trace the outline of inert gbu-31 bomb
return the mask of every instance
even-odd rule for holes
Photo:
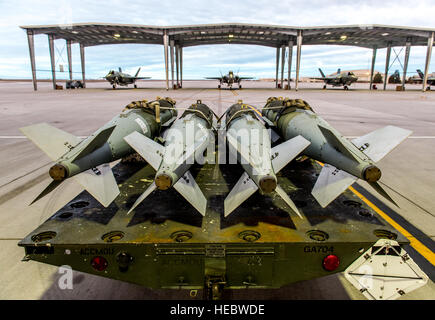
[[[236,156],[245,171],[237,183],[225,199],[224,204],[224,214],[227,216],[254,193],[259,189],[261,193],[266,194],[276,191],[287,204],[299,215],[300,214],[294,203],[277,183],[277,179],[276,174],[311,143],[301,136],[297,136],[292,139],[272,148],[271,147],[269,132],[260,120],[261,116],[258,110],[251,106],[240,101],[232,106],[226,111],[226,119],[224,125],[227,131],[226,136],[229,148],[230,156]]]
[[[365,180],[379,193],[390,201],[394,202],[377,181],[381,178],[381,171],[375,164],[409,136],[413,132],[393,126],[388,126],[377,130],[364,136],[354,139],[350,142],[318,115],[313,110],[305,101],[298,99],[294,100],[270,97],[262,111],[263,116],[267,118],[285,140],[291,139],[299,135],[304,137],[311,142],[310,146],[303,151],[304,155],[321,162],[325,163],[311,193],[321,206],[325,207],[349,187],[359,178]]]
[[[144,199],[156,189],[162,190],[166,190],[173,187],[203,215],[205,215],[207,204],[206,199],[189,170],[194,163],[196,159],[201,158],[208,147],[211,145],[212,149],[206,153],[214,159],[214,135],[212,130],[213,126],[213,113],[209,107],[198,100],[197,103],[189,107],[173,124],[166,132],[164,137],[165,141],[164,146],[159,144],[137,132],[132,133],[124,138],[127,143],[133,148],[157,171],[153,182],[136,201],[129,212],[136,208]]]
[[[120,192],[109,164],[111,162],[132,154],[134,150],[122,139],[127,135],[133,132],[140,132],[147,137],[152,138],[159,134],[162,126],[168,124],[176,118],[177,112],[174,106],[176,102],[169,98],[157,98],[157,100],[149,102],[145,100],[132,102],[118,115],[84,140],[44,123],[21,128],[20,130],[52,159],[57,163],[49,169],[49,174],[53,180],[49,185],[32,203],[38,200],[52,191],[66,179],[72,177],[106,208]]]

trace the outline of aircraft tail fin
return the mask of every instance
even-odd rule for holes
[[[340,74],[341,72],[341,68],[338,68],[337,70],[337,74]]]
[[[352,140],[352,143],[371,159],[375,162],[377,162],[380,160],[406,139],[408,136],[412,134],[412,131],[393,126],[386,126],[365,135]]]
[[[424,79],[424,75],[423,72],[419,69],[417,69],[417,72],[421,79]]]
[[[123,72],[122,71],[121,67],[118,68],[119,72]]]
[[[319,71],[322,77],[325,77],[325,75],[321,69],[320,67],[319,70]]]
[[[100,131],[95,137],[91,138],[90,137],[88,141],[86,141],[86,146],[76,155],[71,159],[71,163],[72,162],[76,161],[91,153],[102,146],[108,139],[112,133],[116,126],[117,125],[113,125]]]
[[[141,67],[139,67],[134,77],[137,77],[141,69]]]
[[[75,146],[83,140],[57,128],[51,126],[46,123],[41,123],[39,124],[33,125],[26,127],[20,128],[20,131],[27,137],[37,146],[49,156],[51,160],[55,161],[56,160],[69,151]]]

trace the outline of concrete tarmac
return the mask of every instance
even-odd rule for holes
[[[409,223],[420,230],[433,241],[435,237],[435,169],[433,163],[435,156],[435,92],[421,92],[421,85],[407,85],[407,91],[397,93],[390,84],[387,91],[378,90],[368,91],[368,84],[357,84],[347,91],[340,88],[321,89],[322,83],[301,83],[299,92],[275,89],[273,82],[244,81],[242,90],[217,89],[217,81],[184,81],[184,89],[165,91],[163,81],[138,81],[138,89],[124,87],[114,90],[106,82],[89,82],[86,89],[53,91],[50,82],[38,82],[38,92],[33,92],[32,82],[16,82],[0,81],[0,299],[200,299],[202,294],[183,290],[152,290],[135,285],[74,271],[74,290],[61,290],[58,283],[60,275],[57,267],[33,262],[20,262],[25,252],[17,243],[80,192],[80,187],[69,180],[51,194],[33,205],[27,206],[49,182],[48,169],[51,163],[49,158],[22,135],[18,128],[33,124],[45,122],[78,136],[87,136],[116,115],[131,101],[168,96],[176,100],[178,108],[186,108],[199,99],[220,115],[232,104],[239,100],[262,109],[269,96],[278,96],[305,99],[313,109],[345,136],[354,138],[386,125],[393,125],[414,131],[412,136],[378,163],[383,172],[381,181],[400,208],[387,204]],[[327,277],[296,283],[277,290],[228,290],[224,296],[229,299],[365,299],[363,295],[349,284],[341,273]],[[402,297],[401,299],[435,299],[435,285],[430,279],[427,285]],[[372,191],[369,186],[361,183],[368,191]]]

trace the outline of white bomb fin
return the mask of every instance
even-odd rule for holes
[[[412,131],[393,126],[387,126],[376,130],[368,134],[352,140],[352,143],[371,159],[372,161],[377,162],[379,161],[412,134]]]
[[[333,166],[328,164],[325,164],[322,169],[318,178],[312,190],[312,194],[319,204],[324,208],[328,205],[346,190],[350,186],[355,182],[358,178],[342,170],[340,170]]]

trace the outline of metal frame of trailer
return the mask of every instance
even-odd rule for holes
[[[131,213],[126,213],[136,199],[153,180],[154,170],[146,163],[122,161],[113,168],[121,193],[118,198],[106,209],[85,191],[81,193],[18,243],[25,251],[24,261],[31,260],[58,266],[68,265],[74,270],[137,284],[151,288],[178,289],[204,289],[204,298],[220,298],[223,289],[266,288],[278,288],[294,282],[316,278],[344,271],[381,239],[392,239],[400,246],[410,244],[407,239],[349,190],[345,192],[326,208],[322,209],[311,195],[311,190],[321,169],[319,164],[310,160],[292,162],[278,174],[279,183],[294,201],[303,215],[304,220],[295,215],[278,196],[267,196],[256,193],[229,216],[224,219],[223,208],[224,199],[243,171],[239,164],[228,165],[210,164],[192,167],[191,171],[208,200],[207,212],[204,218],[174,190],[157,191]],[[339,257],[339,265],[333,270],[324,269],[327,256]]]

